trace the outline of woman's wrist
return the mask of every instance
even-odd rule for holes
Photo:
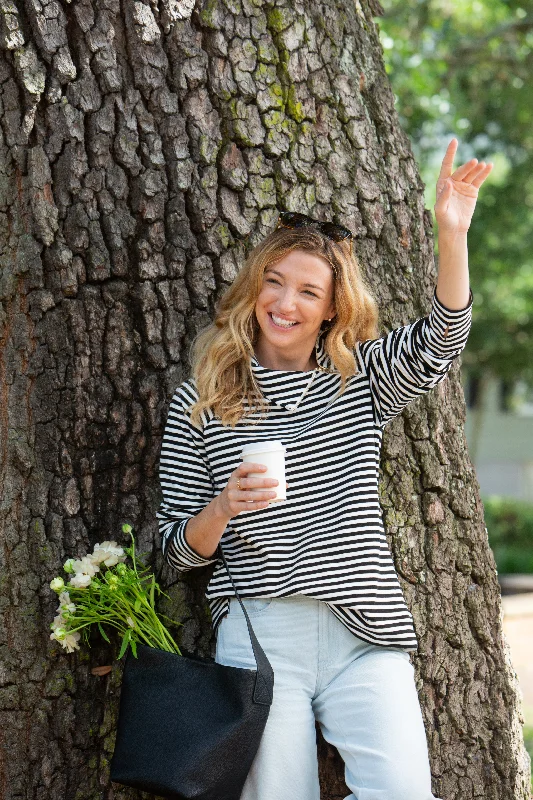
[[[219,543],[230,519],[222,510],[218,494],[204,509],[188,521],[185,530],[185,538],[190,547],[199,555],[205,558],[213,558],[216,552]]]

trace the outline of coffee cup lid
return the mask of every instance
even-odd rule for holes
[[[285,452],[286,449],[282,442],[277,440],[270,440],[268,441],[252,443],[244,445],[241,452],[241,457],[251,454],[256,453],[279,451]]]

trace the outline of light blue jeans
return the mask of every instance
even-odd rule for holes
[[[407,652],[398,648],[374,645],[357,638],[334,616],[325,603],[302,595],[280,598],[242,599],[256,635],[274,670],[274,696],[264,733],[240,800],[320,800],[315,723],[317,719],[325,740],[335,746],[345,763],[345,781],[351,792],[344,800],[433,800],[426,736],[414,679],[414,670]],[[245,617],[236,598],[230,598],[229,612],[219,624],[215,659],[218,663],[240,667],[256,668]]]

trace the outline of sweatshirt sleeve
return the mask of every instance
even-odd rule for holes
[[[215,562],[217,557],[205,558],[192,549],[185,538],[185,530],[188,520],[202,510],[214,497],[213,484],[201,432],[192,425],[185,409],[195,397],[188,397],[183,384],[176,391],[170,404],[162,442],[159,466],[159,479],[163,498],[156,515],[158,519],[162,543],[161,547],[164,558],[173,567],[179,571],[185,571]]]
[[[413,400],[427,392],[444,379],[454,361],[465,348],[471,326],[472,316],[473,294],[471,288],[467,307],[457,310],[450,310],[438,299],[435,287],[430,314],[404,326],[395,329],[381,338],[358,342],[356,351],[360,363],[368,376],[376,425],[382,429]]]

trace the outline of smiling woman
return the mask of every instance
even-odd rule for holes
[[[317,366],[313,348],[319,334],[323,339],[324,350],[332,359],[341,377],[342,391],[348,379],[359,371],[354,352],[355,342],[377,336],[378,308],[363,279],[358,261],[352,252],[351,241],[335,241],[311,226],[297,228],[278,227],[253,249],[233,283],[219,301],[214,322],[196,338],[192,353],[193,375],[199,394],[190,416],[193,424],[201,424],[203,413],[211,408],[224,423],[233,426],[243,417],[266,409],[263,394],[258,388],[249,362],[255,355],[264,367],[304,371]],[[286,330],[283,320],[297,323]]]
[[[217,663],[251,669],[255,663],[245,616],[238,607],[228,569],[245,606],[254,613],[254,630],[275,673],[273,698],[265,730],[240,800],[319,800],[315,721],[319,721],[324,738],[338,749],[345,762],[346,781],[352,793],[345,800],[372,796],[402,800],[433,800],[426,738],[409,652],[418,648],[413,619],[405,601],[386,538],[378,488],[382,430],[406,405],[441,382],[466,344],[471,322],[472,292],[465,306],[444,263],[443,295],[451,290],[450,308],[434,293],[429,315],[377,337],[377,305],[366,288],[348,236],[337,241],[338,226],[316,226],[306,221],[299,227],[278,227],[255,248],[221,300],[214,322],[196,340],[192,358],[193,377],[177,388],[171,403],[161,451],[160,472],[163,500],[158,513],[164,556],[170,565],[182,571],[217,562],[206,592],[217,639]],[[286,499],[272,505],[277,480],[261,476],[266,466],[241,460],[244,445],[273,444],[285,450]]]
[[[333,273],[330,264],[320,257],[301,250],[292,250],[280,261],[265,270],[262,287],[255,305],[255,314],[260,330],[255,347],[255,353],[261,364],[272,369],[302,371],[314,369],[316,365],[314,346],[322,324],[326,321],[330,321],[335,314]]]

